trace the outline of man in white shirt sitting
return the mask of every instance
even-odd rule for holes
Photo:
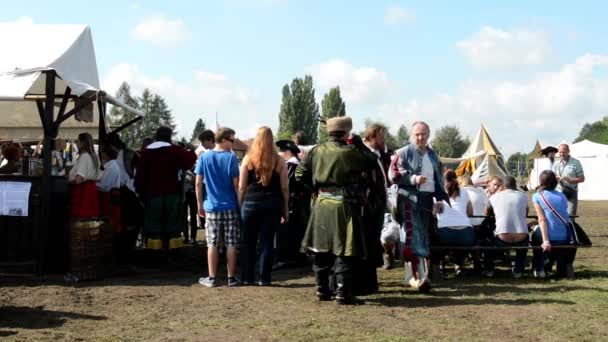
[[[529,246],[529,241],[528,228],[526,218],[528,210],[528,200],[526,194],[516,189],[516,180],[510,176],[504,177],[504,190],[497,192],[489,199],[488,208],[485,215],[489,216],[494,215],[496,219],[496,227],[494,233],[494,242],[496,246]],[[516,249],[516,255],[515,264],[512,270],[512,274],[514,278],[521,278],[527,253],[527,249]],[[485,253],[484,264],[484,275],[491,277],[494,275],[494,260],[497,253],[489,252]]]

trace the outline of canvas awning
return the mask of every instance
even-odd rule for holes
[[[0,43],[4,48],[0,56],[0,138],[41,139],[44,135],[40,113],[40,103],[46,101],[46,73],[52,71],[56,76],[53,94],[55,113],[61,112],[68,113],[75,108],[79,109],[76,114],[67,118],[58,125],[58,136],[66,138],[75,138],[80,132],[88,132],[97,137],[99,129],[99,111],[103,106],[97,105],[101,101],[105,107],[106,101],[140,115],[143,113],[112,99],[100,90],[96,60],[91,31],[87,25],[45,25],[26,23],[0,23]]]

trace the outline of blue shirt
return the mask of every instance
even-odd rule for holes
[[[237,158],[231,151],[221,151],[209,150],[200,156],[195,169],[195,173],[204,177],[206,189],[206,196],[203,205],[205,211],[210,212],[218,212],[238,209],[237,194],[233,182],[233,178],[239,176],[239,167]]]
[[[537,203],[542,207],[545,216],[547,220],[549,240],[552,241],[568,241],[568,235],[566,226],[549,208],[541,197],[539,193],[535,193],[532,198],[533,203]],[[544,190],[543,193],[546,199],[557,212],[564,220],[569,221],[566,198],[564,194],[556,190],[552,191]]]

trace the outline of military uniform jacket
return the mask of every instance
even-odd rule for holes
[[[317,194],[302,244],[303,250],[319,253],[330,253],[340,256],[366,256],[366,250],[362,219],[365,203],[365,190],[372,171],[377,165],[376,156],[341,140],[331,138],[327,143],[318,145],[308,152],[296,171],[296,180],[312,188]]]

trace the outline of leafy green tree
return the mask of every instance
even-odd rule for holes
[[[452,158],[461,156],[466,150],[470,144],[468,137],[463,138],[459,129],[455,126],[446,125],[441,127],[434,133],[434,137],[431,143],[432,147],[440,156],[445,157]]]
[[[200,117],[196,122],[195,126],[193,130],[191,141],[191,143],[196,143],[199,135],[200,134],[207,129],[205,123]]]
[[[108,116],[108,120],[111,127],[118,127],[126,123],[135,118],[136,114],[115,106],[112,106]],[[115,97],[124,103],[136,109],[140,108],[140,104],[138,98],[132,95],[130,86],[127,82],[123,82],[115,94]],[[140,135],[137,128],[139,125],[136,124],[125,129],[120,132],[121,138],[130,148],[138,148],[141,143]]]
[[[310,144],[315,144],[317,140],[317,132],[319,113],[319,107],[315,99],[315,91],[313,85],[313,81],[311,76],[307,75],[303,78],[295,78],[290,85],[284,85],[282,92],[283,96],[279,116],[279,128],[278,135],[279,139],[289,139],[296,131],[303,131],[307,138]]]
[[[581,141],[585,139],[595,142],[595,143],[608,144],[608,116],[605,116],[601,121],[597,121],[590,124],[586,123],[582,128],[580,132],[578,137],[574,141],[574,143]]]
[[[331,88],[328,93],[325,94],[321,104],[322,112],[322,118],[326,120],[327,119],[340,116],[345,116],[345,104],[341,97],[340,90],[338,86],[337,87]],[[324,125],[320,125],[319,130],[318,143],[322,143],[326,142],[328,137],[326,129]]]

